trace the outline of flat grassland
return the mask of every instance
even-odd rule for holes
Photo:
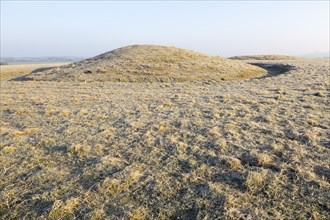
[[[20,77],[28,74],[40,68],[45,69],[53,67],[61,66],[68,63],[51,63],[47,64],[27,64],[7,65],[1,65],[0,68],[0,81],[3,81],[11,79],[16,77]]]
[[[248,80],[226,81],[219,83],[130,83],[100,82],[88,83],[27,81],[21,82],[1,81],[0,160],[0,219],[215,219],[330,219],[330,168],[329,59],[291,61],[256,61],[260,67],[276,63],[293,66],[291,70],[282,74],[278,72]]]

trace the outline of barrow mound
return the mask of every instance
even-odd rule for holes
[[[198,81],[217,81],[241,79],[245,79],[259,77],[267,73],[265,69],[239,61],[231,60],[215,56],[211,56],[188,50],[171,47],[148,45],[134,45],[117,49],[97,56],[89,59],[67,65],[46,70],[36,71],[24,77],[24,80],[49,81],[64,81],[87,82],[93,82],[98,81],[103,82],[107,81],[118,82],[175,82]]]

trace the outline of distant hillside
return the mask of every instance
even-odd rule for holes
[[[69,62],[75,62],[80,61],[84,59],[83,57],[77,57],[64,56],[60,57],[1,57],[1,63],[13,64],[26,63],[26,64],[33,63],[50,63]]]
[[[303,57],[316,58],[329,58],[330,56],[330,51],[326,52],[317,52],[303,55]]]
[[[25,79],[35,80],[56,81],[85,81],[89,82],[98,81],[133,82],[173,82],[196,81],[217,81],[237,79],[257,77],[267,73],[264,69],[238,61],[230,60],[223,58],[210,56],[196,52],[173,47],[169,47],[149,45],[136,45],[120,48],[83,61],[44,71],[37,71],[25,77]]]
[[[247,56],[237,56],[231,57],[228,59],[237,60],[295,60],[300,59],[302,58],[292,56],[280,55],[251,55]]]

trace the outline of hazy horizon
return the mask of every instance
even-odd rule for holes
[[[283,2],[240,1],[232,2],[226,1],[216,2],[212,1],[202,2],[193,1],[143,2],[112,2],[96,1],[45,2],[35,1],[25,2],[1,1],[1,57],[91,57],[124,46],[136,44],[152,44],[166,46],[173,46],[193,50],[212,55],[227,56],[258,54],[277,54],[302,56],[309,54],[329,54],[329,1],[299,1]]]

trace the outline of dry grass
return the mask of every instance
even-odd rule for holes
[[[57,63],[55,64],[25,64],[5,65],[1,65],[0,68],[0,81],[3,81],[18,77],[21,77],[26,75],[38,69],[42,68],[46,68],[57,67],[62,65],[66,65],[68,63]]]
[[[285,74],[257,79],[224,82],[220,84],[186,83],[129,83],[97,82],[93,83],[14,81],[1,82],[0,159],[0,219],[7,219],[306,219],[330,219],[330,202],[329,93],[329,60],[310,60],[286,62],[298,68]],[[279,94],[285,95],[285,99],[277,99]],[[314,95],[320,91],[322,96]]]

